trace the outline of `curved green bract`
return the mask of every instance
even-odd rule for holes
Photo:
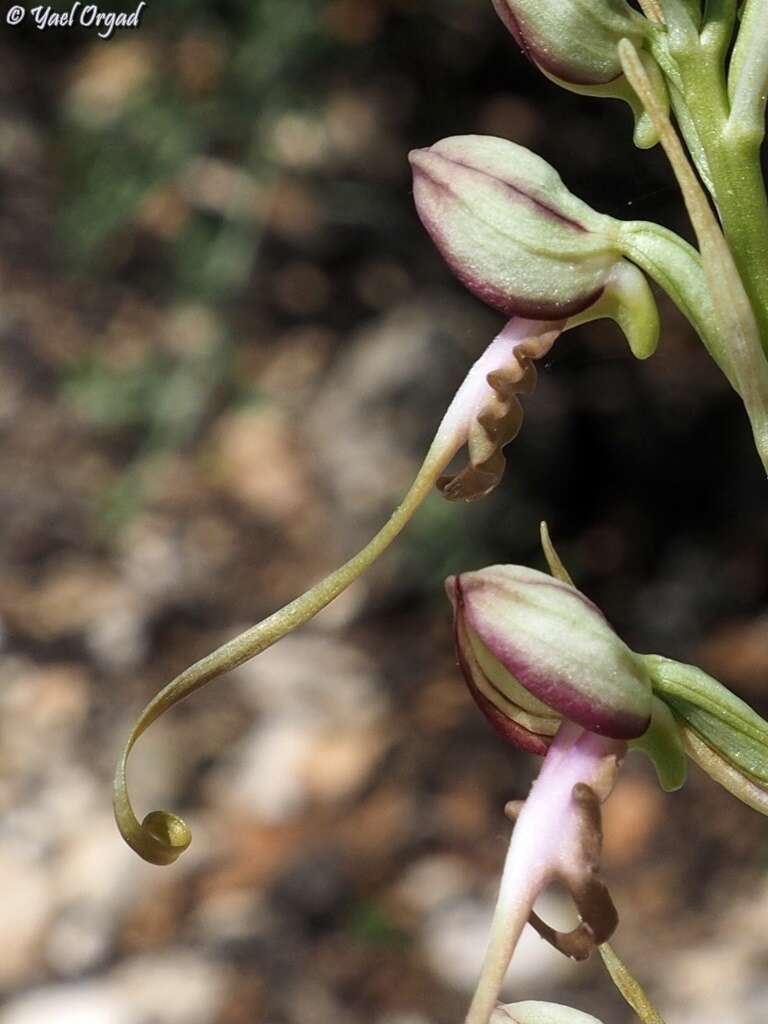
[[[655,692],[688,727],[731,764],[759,784],[768,786],[768,723],[746,703],[715,679],[697,667],[657,656],[649,656],[645,660],[651,676]]]

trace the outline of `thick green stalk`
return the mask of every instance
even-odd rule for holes
[[[684,83],[686,104],[697,126],[698,136],[705,153],[722,227],[758,323],[763,349],[768,355],[768,200],[760,162],[761,135],[751,120],[731,119],[723,66],[713,61],[710,54],[698,45],[694,51],[675,55]]]
[[[711,296],[714,319],[713,327],[719,336],[718,350],[721,354],[721,365],[730,369],[732,382],[743,400],[751,424],[756,445],[764,466],[768,473],[768,361],[761,346],[760,326],[734,257],[665,111],[659,102],[633,44],[625,38],[618,47],[624,72],[646,108],[675,174],[699,245],[704,276]],[[761,310],[768,318],[768,305]]]

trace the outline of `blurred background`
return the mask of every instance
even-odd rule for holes
[[[634,151],[626,108],[561,92],[525,62],[484,0],[151,0],[138,28],[101,41],[91,29],[3,28],[0,44],[0,474],[0,729],[0,1021],[9,1024],[451,1024],[461,1020],[479,968],[507,836],[503,802],[526,794],[535,761],[504,747],[475,710],[453,663],[444,575],[502,561],[542,566],[536,528],[546,517],[569,570],[634,648],[695,661],[768,712],[768,531],[764,480],[740,406],[681,318],[662,300],[664,335],[658,354],[640,365],[612,325],[599,324],[561,338],[545,365],[498,492],[477,505],[452,506],[433,496],[392,552],[311,625],[174,710],[136,748],[130,778],[138,810],[167,806],[183,814],[195,830],[192,849],[172,868],[146,866],[119,840],[109,808],[112,766],[139,708],[180,669],[304,589],[367,540],[401,496],[456,385],[502,322],[456,285],[414,215],[406,153],[447,135],[477,132],[507,136],[550,159],[575,193],[612,216],[657,220],[688,233],[664,158]],[[763,821],[694,769],[684,791],[665,797],[640,757],[631,756],[606,811],[605,872],[623,919],[615,942],[674,1024],[759,1024],[768,1009],[768,832]],[[577,967],[527,935],[511,972],[508,996],[564,1001],[617,1024],[633,1021],[596,960]],[[542,910],[557,921],[566,901],[553,891]]]

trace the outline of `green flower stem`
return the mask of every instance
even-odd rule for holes
[[[700,248],[703,272],[711,298],[714,317],[712,327],[720,336],[718,350],[721,354],[720,364],[730,366],[732,382],[743,400],[752,428],[755,443],[764,466],[768,473],[768,361],[761,346],[760,328],[733,255],[665,111],[659,103],[635,47],[629,40],[623,38],[618,47],[624,73],[637,93],[651,118],[665,152],[677,179]],[[761,311],[768,320],[768,303]],[[768,238],[760,243],[768,246]],[[765,271],[760,266],[758,276]]]
[[[722,63],[713,61],[700,47],[675,56],[684,84],[685,103],[697,127],[697,134],[704,151],[723,230],[758,323],[763,350],[768,354],[768,201],[760,161],[760,148],[764,130],[750,114],[745,101],[741,110],[734,108],[732,117]],[[768,63],[768,45],[762,59]]]
[[[598,947],[603,962],[612,980],[625,1000],[644,1024],[664,1024],[663,1019],[653,1005],[642,987],[609,943],[604,943]]]

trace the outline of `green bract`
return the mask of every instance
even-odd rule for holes
[[[687,745],[689,752],[707,771],[725,785],[725,777],[732,783],[727,787],[754,806],[754,800],[761,790],[768,802],[768,723],[749,706],[715,679],[697,667],[658,656],[647,656],[644,660],[650,674],[655,692],[673,712],[685,736],[691,741]],[[741,793],[735,787],[740,779],[743,785]],[[723,772],[716,770],[721,761]]]

